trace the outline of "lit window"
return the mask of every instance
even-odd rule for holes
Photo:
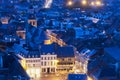
[[[53,62],[51,62],[51,67],[53,64]]]
[[[71,61],[71,58],[69,58],[68,61]]]
[[[44,57],[44,60],[46,60],[46,57]]]
[[[43,62],[41,62],[41,66],[43,66]]]
[[[52,56],[51,59],[52,61]]]
[[[35,64],[33,64],[33,67],[35,67]]]
[[[46,62],[44,62],[44,66],[46,66]]]

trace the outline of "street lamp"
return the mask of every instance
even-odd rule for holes
[[[82,2],[82,5],[87,5],[87,1],[86,0],[82,0],[81,4]]]
[[[102,4],[101,1],[96,1],[96,5],[99,6]]]
[[[69,2],[68,0],[68,6],[72,6],[73,4],[74,3],[70,0]]]
[[[94,6],[96,4],[93,2],[91,2],[91,5]]]

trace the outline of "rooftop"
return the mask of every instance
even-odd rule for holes
[[[120,61],[120,48],[118,47],[107,47],[109,48],[105,48],[104,51],[110,55],[115,59],[118,61]]]

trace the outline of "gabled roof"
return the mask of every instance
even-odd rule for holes
[[[112,57],[118,61],[120,61],[120,48],[118,47],[108,47],[110,48],[105,48],[104,51],[108,54],[112,56]]]
[[[39,50],[33,50],[29,51],[27,55],[25,56],[29,58],[29,57],[33,58],[31,57],[39,58],[40,56],[41,55]]]
[[[45,54],[52,53],[50,54],[55,53],[55,45],[53,44],[49,44],[51,45],[41,45],[41,54]]]
[[[56,53],[58,58],[65,57],[74,57],[74,48],[70,46],[62,46],[64,47],[59,47],[57,48],[55,53]]]
[[[28,19],[36,19],[36,16],[33,14],[29,14]]]
[[[99,74],[99,78],[107,78],[110,77],[108,78],[112,77],[116,77],[116,74],[115,67],[112,68],[108,67],[107,68],[103,68],[101,71],[100,76]]]
[[[32,41],[37,44],[38,43],[43,43],[45,39],[46,40],[49,40],[49,38],[46,33],[46,32],[41,29],[36,29],[32,35]]]

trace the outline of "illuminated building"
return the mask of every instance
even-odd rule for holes
[[[28,55],[24,56],[25,57],[22,61],[21,63],[23,67],[26,71],[30,77],[35,79],[40,78],[41,68],[41,63],[40,52],[37,50],[33,50],[35,51],[30,51],[29,50]],[[23,55],[22,54],[22,56],[23,56]]]
[[[26,31],[24,30],[20,30],[16,31],[17,36],[18,36],[23,39],[25,39],[26,36],[25,35]]]
[[[57,68],[57,72],[64,72],[62,73],[67,72],[73,72],[74,62],[75,62],[74,53],[74,48],[69,46],[66,46],[62,47],[58,47],[57,51],[56,49],[57,53],[56,51],[57,55],[57,61],[58,59]]]
[[[37,27],[37,20],[35,15],[31,14],[30,14],[28,18],[28,23],[35,27]]]
[[[45,54],[44,52],[41,56],[41,67],[42,73],[56,73],[57,64],[56,60],[57,62],[57,55],[53,53],[50,54],[50,53]]]
[[[0,19],[3,25],[4,24],[8,24],[9,23],[9,19],[11,18],[8,17],[3,17]]]

